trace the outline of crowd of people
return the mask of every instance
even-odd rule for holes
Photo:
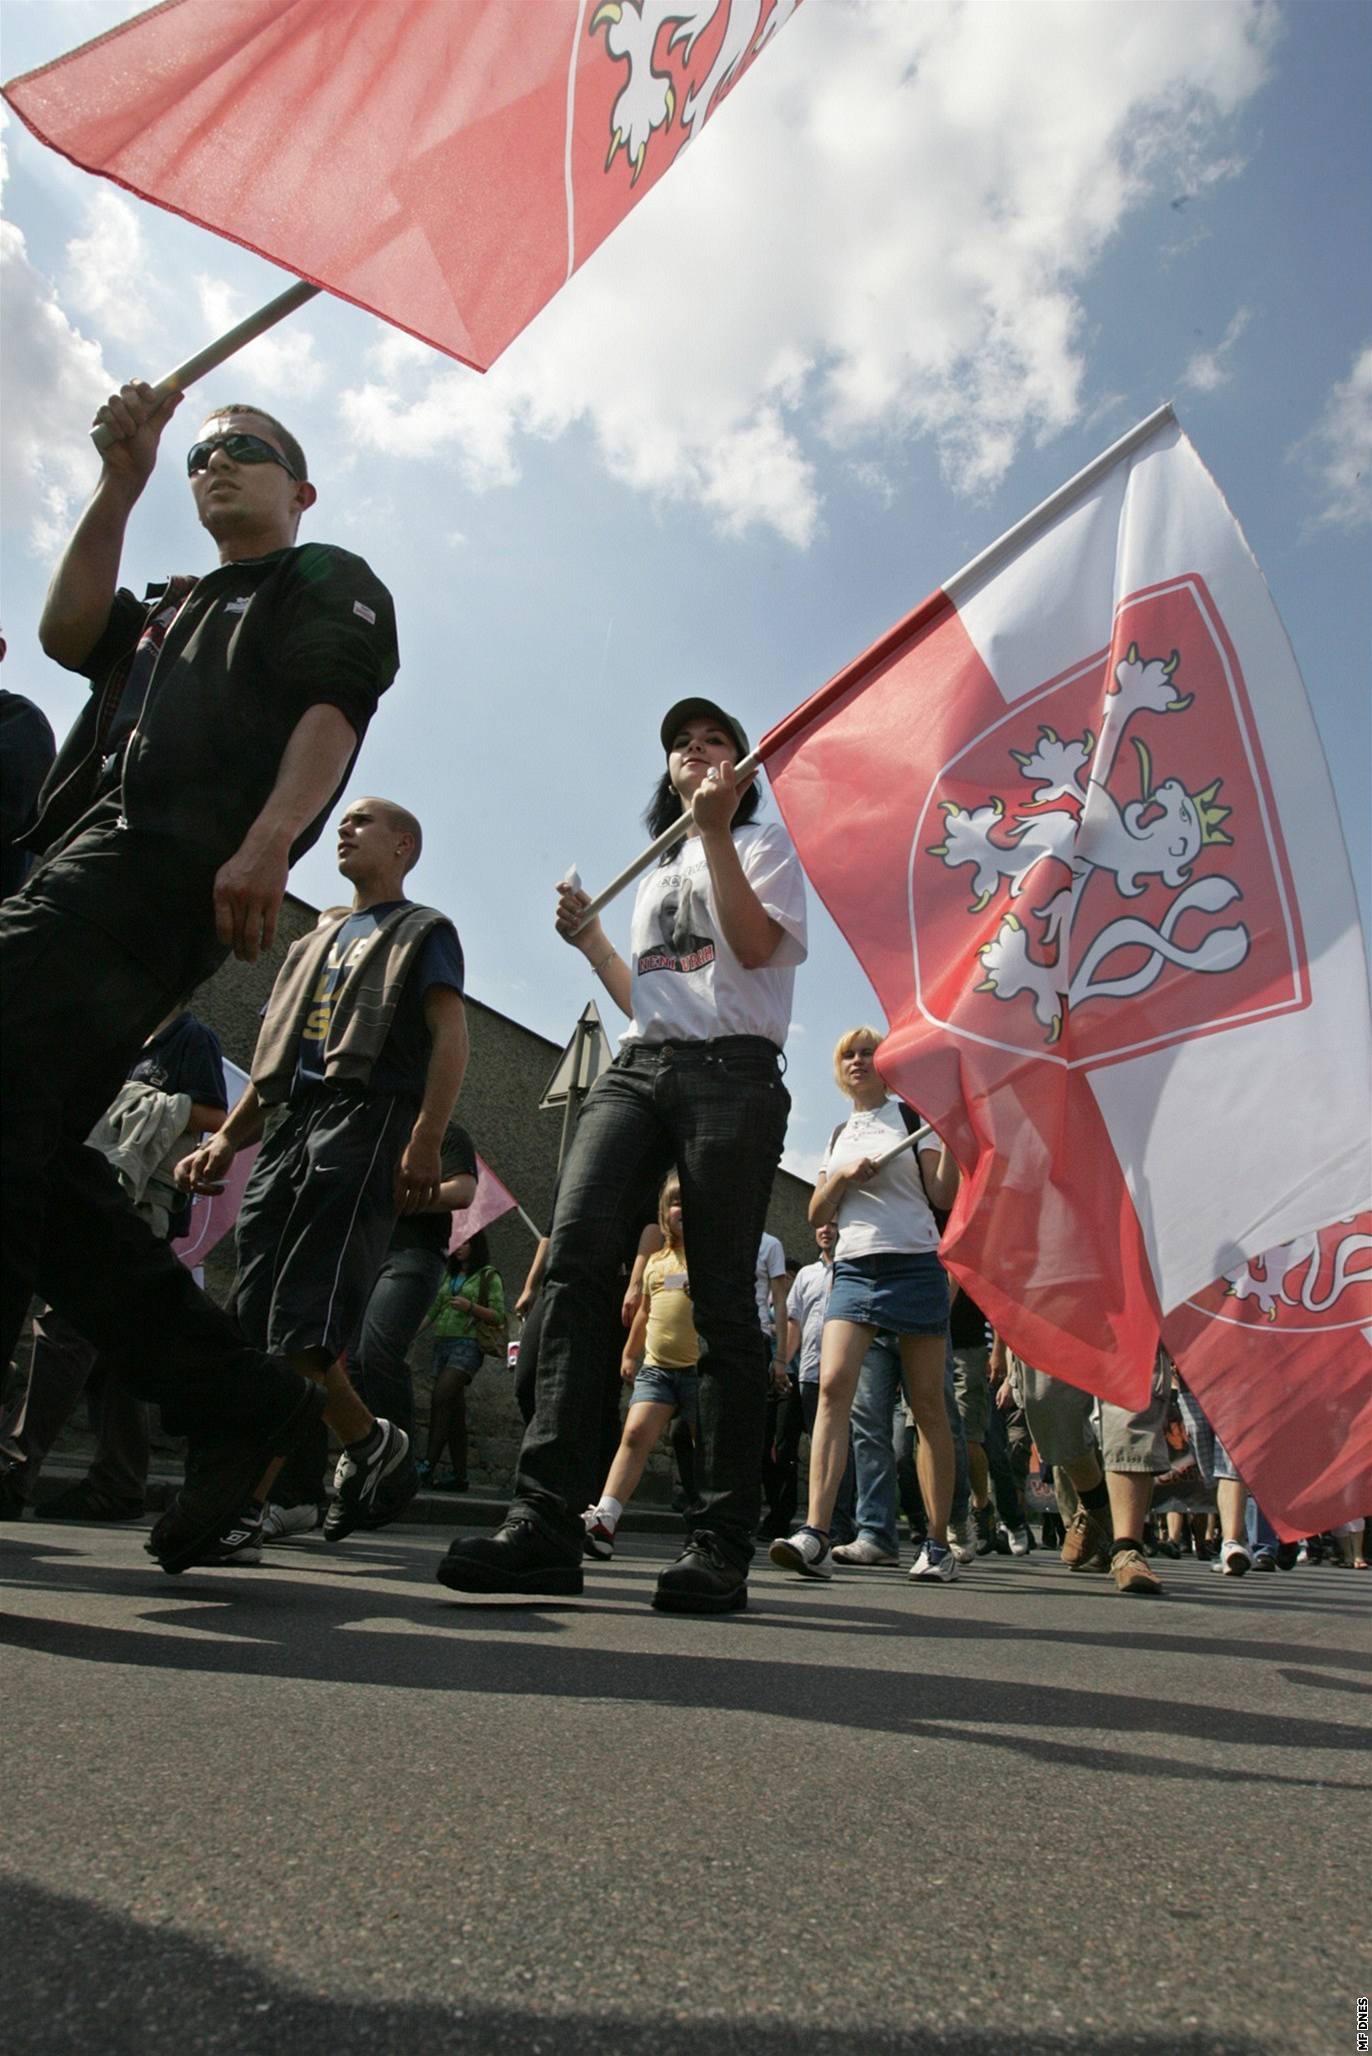
[[[338,871],[351,893],[287,950],[263,1013],[247,1086],[230,1109],[217,1044],[187,1002],[229,954],[250,964],[272,946],[288,871],[331,820],[398,659],[391,596],[360,557],[296,534],[316,495],[300,445],[280,421],[247,403],[214,409],[187,454],[189,489],[219,564],[133,593],[117,583],[127,524],[179,402],[133,382],[100,408],[101,476],[53,578],[40,631],[46,654],[91,681],[91,699],[30,807],[7,805],[6,833],[21,856],[0,909],[3,1045],[4,1364],[37,1296],[42,1306],[28,1394],[0,1424],[0,1512],[22,1513],[54,1434],[83,1391],[102,1394],[98,1459],[69,1511],[118,1519],[141,1507],[149,1404],[187,1441],[186,1480],[147,1543],[165,1571],[258,1561],[264,1544],[320,1526],[328,1543],[399,1518],[421,1483],[467,1487],[467,1392],[485,1357],[505,1357],[505,1290],[482,1239],[453,1228],[478,1189],[476,1150],[453,1118],[469,1060],[462,946],[450,917],[406,896],[424,831],[402,802],[357,796],[336,817]],[[764,1225],[790,1112],[783,1057],[807,935],[804,875],[784,827],[762,817],[742,724],[709,697],[690,695],[660,718],[663,769],[644,816],[652,835],[679,832],[638,886],[622,956],[577,884],[558,885],[555,926],[628,1022],[617,1057],[587,1097],[559,1183],[551,1226],[514,1309],[524,1320],[515,1390],[525,1427],[509,1509],[496,1531],[457,1534],[436,1575],[457,1593],[577,1594],[586,1558],[605,1561],[654,1447],[670,1432],[687,1534],[652,1594],[659,1610],[711,1614],[743,1608],[759,1535],[779,1569],[806,1580],[899,1566],[901,1516],[915,1544],[911,1580],[945,1585],[980,1554],[1028,1555],[1035,1495],[1052,1495],[1067,1569],[1108,1573],[1125,1596],[1159,1594],[1158,1557],[1210,1549],[1227,1577],[1291,1561],[1164,1357],[1141,1412],[1106,1405],[1010,1353],[944,1271],[938,1241],[960,1174],[941,1138],[887,1091],[874,1065],[880,1033],[860,1026],[839,1037],[834,1075],[849,1108],[830,1136],[809,1209],[818,1256],[793,1264]],[[260,1144],[238,1211],[233,1303],[219,1307],[170,1247],[189,1196],[222,1192],[239,1151]],[[409,1350],[424,1330],[434,1335],[427,1453],[418,1463]],[[1336,1560],[1365,1564],[1364,1540],[1348,1536]],[[328,1433],[340,1446],[326,1493]],[[809,1436],[802,1520],[799,1452]]]

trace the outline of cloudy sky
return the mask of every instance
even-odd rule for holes
[[[321,496],[308,532],[364,553],[395,592],[404,668],[367,741],[361,784],[411,804],[429,831],[415,890],[458,918],[474,995],[563,1039],[589,993],[583,963],[551,933],[552,882],[573,860],[593,887],[636,853],[662,709],[688,689],[711,692],[759,734],[1127,427],[1170,396],[1263,564],[1303,668],[1331,765],[1367,919],[1369,542],[1372,538],[1372,189],[1365,141],[1372,13],[1360,0],[810,0],[669,176],[484,378],[338,302],[319,300],[202,388],[205,405],[250,395],[290,420],[308,449]],[[156,376],[281,285],[272,267],[65,164],[8,121],[3,237],[5,683],[42,701],[60,733],[80,690],[39,655],[33,631],[51,561],[94,474],[84,429],[93,404],[125,375]],[[789,1163],[811,1169],[837,1113],[827,1052],[843,1027],[880,1016],[864,975],[817,905],[811,958],[798,977]],[[123,569],[128,583],[210,563],[175,463],[165,464],[135,514]],[[3,73],[12,78],[138,11],[112,0],[4,0]],[[336,896],[327,838],[292,881],[315,902]]]

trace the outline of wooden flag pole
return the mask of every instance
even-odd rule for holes
[[[615,898],[663,853],[686,835],[690,825],[690,816],[684,813],[664,830],[642,853],[591,900],[580,923],[574,933],[580,933],[601,910]],[[735,780],[742,782],[758,770],[760,763],[759,755],[754,750],[735,765]]]
[[[153,389],[159,400],[196,382],[321,292],[320,286],[297,280],[290,287],[163,377]],[[103,424],[92,431],[92,441],[98,450],[106,449],[111,439],[109,429]]]

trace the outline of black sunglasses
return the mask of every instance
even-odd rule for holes
[[[283,455],[263,439],[246,432],[227,432],[195,443],[187,454],[187,474],[192,477],[206,470],[213,452],[221,449],[235,463],[246,464],[277,463],[299,482],[293,468]]]

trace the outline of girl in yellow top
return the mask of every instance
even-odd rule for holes
[[[583,1514],[586,1553],[604,1561],[612,1557],[615,1532],[624,1508],[636,1488],[652,1452],[676,1412],[689,1423],[693,1441],[698,1434],[698,1346],[682,1232],[681,1184],[673,1171],[661,1187],[658,1218],[664,1246],[648,1258],[643,1275],[643,1289],[624,1350],[620,1376],[634,1388],[621,1440],[600,1499]]]

